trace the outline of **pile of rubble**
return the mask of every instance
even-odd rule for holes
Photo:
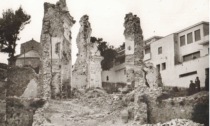
[[[184,119],[174,119],[165,123],[150,124],[145,124],[141,126],[204,126],[204,124],[202,124],[196,123],[190,120]]]

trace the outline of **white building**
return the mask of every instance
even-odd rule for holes
[[[189,87],[190,80],[194,80],[198,76],[201,82],[201,86],[204,87],[205,83],[206,74],[208,74],[209,70],[209,22],[201,22],[194,25],[177,32],[164,37],[155,36],[144,41],[145,42],[144,57],[144,62],[151,62],[161,72],[162,79],[164,86],[172,86],[185,87]],[[125,49],[118,52],[120,54],[116,61],[115,66],[108,71],[102,71],[102,82],[121,83],[126,83],[126,75],[125,73],[126,67],[130,67],[124,62],[125,56]]]

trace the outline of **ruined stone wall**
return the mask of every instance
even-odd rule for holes
[[[88,46],[88,51],[89,49],[88,54],[89,58],[88,63],[88,86],[87,86],[88,88],[95,87],[102,87],[102,83],[101,74],[102,70],[101,66],[101,62],[103,58],[104,57],[100,56],[100,53],[98,49],[98,43],[96,42],[94,43],[89,43]]]
[[[172,98],[166,99],[161,99],[159,98],[155,101],[148,101],[148,109],[150,110],[149,113],[148,118],[150,118],[150,123],[154,123],[163,122],[161,123],[168,121],[172,119],[178,118],[183,119],[189,119],[199,123],[204,124],[207,126],[208,126],[209,122],[209,93],[207,92],[200,92],[191,96],[183,97]]]
[[[7,64],[0,63],[0,126],[5,126],[6,116],[6,86],[5,82],[6,84],[5,80],[7,76],[7,72],[8,66]]]
[[[0,81],[0,124],[1,126],[5,126],[5,122],[6,120],[5,121],[6,117],[5,119],[6,115],[6,91],[5,82],[1,80]]]
[[[124,28],[125,26],[124,34],[126,42],[125,41],[125,46],[127,51],[125,54],[127,58],[126,59],[126,68],[127,84],[135,87],[134,94],[133,92],[134,99],[133,116],[135,121],[139,121],[141,125],[149,122],[148,114],[147,99],[152,100],[150,101],[156,100],[158,96],[160,96],[162,92],[161,83],[162,83],[161,79],[160,74],[152,64],[143,62],[143,50],[144,48],[142,30],[140,24],[140,18],[135,15],[131,14],[133,13],[127,13],[124,19]],[[127,43],[128,46],[126,46]]]
[[[102,87],[101,74],[102,69],[101,68],[101,60],[103,59],[100,55],[100,53],[97,48],[98,44],[97,42],[94,43],[90,42],[90,38],[92,30],[89,21],[89,17],[86,15],[84,15],[80,20],[80,25],[81,25],[77,38],[77,42],[78,52],[76,61],[74,65],[73,74],[72,72],[73,76],[72,87],[77,88],[83,88],[98,87]]]
[[[126,70],[127,80],[127,84],[131,85],[129,84],[135,85],[135,87],[141,85],[145,86],[145,81],[146,83],[145,76],[146,76],[144,71],[143,70],[144,65],[143,60],[143,39],[142,30],[140,24],[140,18],[135,15],[131,14],[133,13],[127,13],[124,19],[124,23],[125,31],[124,29],[125,43],[125,62],[127,65]]]
[[[92,31],[91,26],[89,22],[89,17],[87,15],[83,15],[85,16],[82,16],[79,22],[81,26],[80,27],[79,32],[76,39],[78,51],[76,62],[75,62],[73,71],[72,76],[73,76],[72,87],[79,88],[86,88],[88,80],[88,60],[89,62],[88,53],[88,49],[87,47],[90,42],[90,38],[91,34]]]
[[[43,102],[41,104],[40,99],[38,99],[40,92],[40,84],[38,80],[38,76],[32,68],[23,68],[16,67],[8,69],[7,75],[6,89],[7,87],[6,96],[6,125],[11,126],[15,125],[20,126],[28,126],[32,125],[33,119],[33,115],[36,109],[40,107]]]
[[[43,85],[42,90],[43,88],[43,97],[48,98],[52,97],[53,98],[69,97],[70,93],[71,77],[71,70],[72,66],[71,61],[71,28],[75,22],[73,19],[73,17],[69,14],[68,9],[66,5],[66,1],[64,0],[59,0],[56,4],[56,5],[48,3],[44,3],[44,14],[42,31],[41,38],[41,45],[42,49],[41,54],[41,75],[40,73],[41,82]]]
[[[133,55],[133,59],[130,55],[127,56],[126,61],[133,61],[135,65],[140,65],[142,64],[143,56],[143,39],[142,30],[140,24],[140,18],[135,15],[131,14],[133,13],[129,13],[127,14],[126,14],[124,23],[125,31],[124,29],[125,42],[126,40],[125,44],[126,44],[130,44],[128,46],[126,45],[125,52],[127,52],[127,54],[129,54]]]

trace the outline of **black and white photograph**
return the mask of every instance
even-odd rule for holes
[[[209,126],[209,11],[209,0],[0,0],[0,126]]]

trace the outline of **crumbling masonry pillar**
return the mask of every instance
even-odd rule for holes
[[[75,88],[86,88],[88,80],[88,53],[87,46],[89,42],[90,44],[90,36],[92,31],[91,26],[89,22],[89,17],[87,15],[83,15],[85,16],[82,16],[79,22],[81,26],[80,25],[79,33],[78,33],[76,41],[77,43],[78,52],[76,61],[74,65],[72,76],[73,76],[72,87]]]
[[[135,15],[131,14],[133,13],[127,13],[124,19],[124,23],[125,31],[124,29],[125,43],[125,62],[127,66],[126,69],[127,80],[127,84],[131,84],[136,86],[141,84],[145,83],[144,76],[145,76],[143,71],[142,70],[143,64],[144,66],[143,59],[143,41],[142,30],[140,24],[140,18]]]
[[[125,31],[124,29],[125,43],[125,59],[126,67],[127,83],[128,85],[132,84],[131,85],[136,87],[136,92],[139,92],[134,95],[134,102],[135,106],[134,111],[134,120],[138,120],[141,124],[143,124],[147,123],[148,117],[147,119],[148,115],[147,111],[148,107],[145,102],[142,102],[147,98],[152,101],[154,101],[157,97],[157,96],[161,94],[161,88],[158,88],[162,82],[161,81],[160,74],[153,65],[154,64],[148,63],[144,63],[143,60],[143,55],[144,45],[143,41],[142,30],[140,24],[140,18],[135,15],[131,13],[127,14],[126,14],[124,23]]]
[[[79,32],[77,38],[77,42],[78,52],[76,62],[75,62],[72,75],[73,75],[72,87],[75,88],[82,88],[84,89],[92,87],[102,87],[101,76],[101,71],[102,71],[101,67],[101,63],[102,57],[101,57],[97,47],[99,43],[95,42],[95,43],[90,42],[90,38],[92,30],[91,28],[91,24],[89,22],[89,18],[87,15],[83,15],[85,16],[81,17],[80,22],[81,28],[80,26]]]
[[[41,54],[41,72],[40,77],[42,85],[42,97],[46,98],[50,98],[50,97],[54,98],[59,97],[68,97],[70,93],[71,77],[71,70],[72,66],[71,62],[71,28],[75,22],[70,14],[66,5],[66,1],[64,0],[59,0],[56,4],[56,5],[48,3],[44,3],[44,14],[42,30],[41,37],[41,45],[42,49]]]

